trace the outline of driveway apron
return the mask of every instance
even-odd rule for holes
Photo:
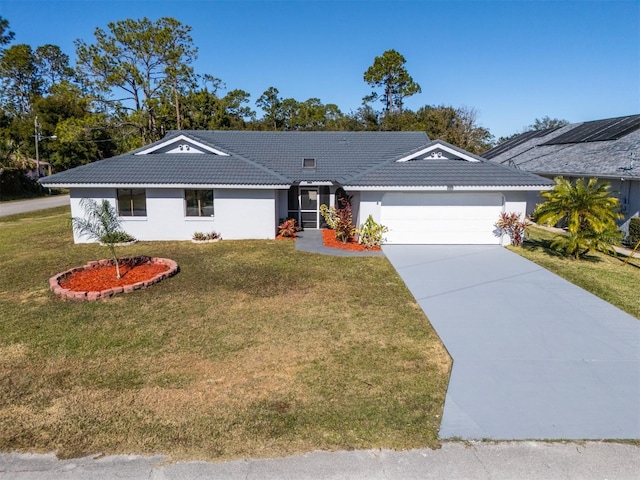
[[[640,439],[640,321],[606,302],[533,263],[506,249],[494,246],[388,245],[382,249],[433,325],[454,360],[440,432],[440,438],[483,439]]]

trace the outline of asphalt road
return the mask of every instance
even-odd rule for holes
[[[62,206],[69,205],[70,199],[69,195],[57,195],[59,196],[44,197],[35,199],[10,202],[0,203],[0,217],[8,216],[23,213]]]

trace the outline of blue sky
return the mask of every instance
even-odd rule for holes
[[[325,103],[336,103],[344,113],[357,109],[370,89],[363,80],[363,72],[387,49],[397,49],[407,60],[406,67],[423,92],[406,100],[406,107],[415,109],[428,104],[472,107],[479,111],[478,122],[497,137],[513,133],[545,115],[577,122],[640,113],[640,4],[639,0],[609,1],[382,1],[370,0],[356,1],[180,0],[164,1],[72,0],[0,0],[0,15],[8,20],[16,35],[14,43],[29,43],[33,48],[48,43],[59,45],[73,60],[75,56],[74,40],[79,38],[91,44],[95,27],[106,28],[108,22],[131,18],[171,16],[192,27],[192,36],[200,54],[195,65],[197,73],[208,73],[222,79],[229,89],[244,89],[251,94],[251,107],[257,110],[254,101],[270,86],[277,87],[281,96],[302,101],[315,96]]]

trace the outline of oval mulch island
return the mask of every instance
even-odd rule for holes
[[[170,259],[141,256],[120,259],[119,264],[121,279],[117,278],[113,259],[108,259],[91,262],[82,267],[76,267],[51,277],[49,283],[51,290],[57,295],[64,299],[75,300],[96,300],[110,297],[119,293],[128,293],[148,287],[176,274],[179,268],[176,262]]]

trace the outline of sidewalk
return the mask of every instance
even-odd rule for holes
[[[384,256],[383,251],[351,251],[334,248],[329,248],[324,246],[322,238],[322,230],[315,229],[299,231],[295,241],[295,246],[296,250],[326,255],[339,256],[361,257],[368,256]]]
[[[259,480],[282,479],[308,480],[315,479],[395,480],[430,479],[472,479],[476,480],[515,479],[567,480],[574,479],[608,479],[627,480],[636,479],[640,468],[640,447],[634,445],[593,442],[568,443],[514,442],[494,443],[488,442],[446,443],[438,450],[389,451],[383,450],[316,452],[276,459],[245,459],[221,463],[191,462],[168,463],[165,456],[147,457],[128,455],[59,460],[54,455],[12,454],[0,454],[0,480],[73,480],[126,478],[132,480],[193,480],[198,479],[219,480]]]

